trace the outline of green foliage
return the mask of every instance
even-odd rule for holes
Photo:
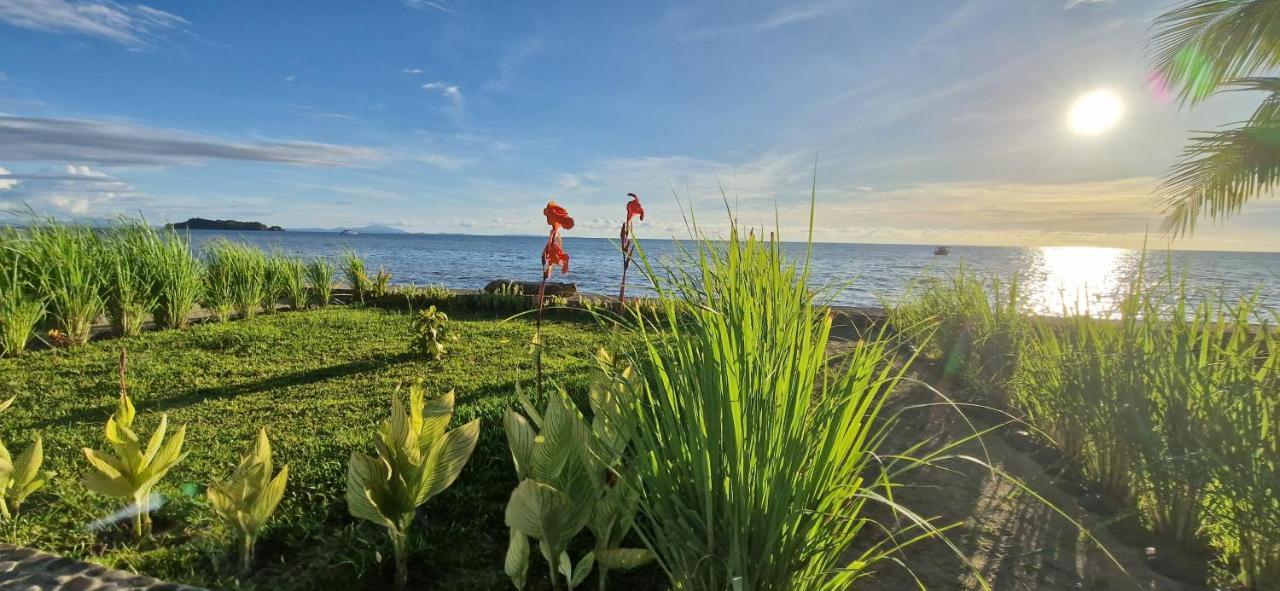
[[[434,304],[425,309],[418,311],[413,317],[411,330],[413,335],[412,348],[421,355],[433,360],[440,360],[447,352],[444,342],[454,339],[449,332],[449,317],[443,312],[438,310]]]
[[[389,293],[390,283],[392,277],[390,273],[386,271],[384,267],[379,267],[379,269],[371,281],[370,286],[370,290],[373,297],[378,298],[384,297]]]
[[[309,262],[307,268],[307,280],[319,306],[326,307],[333,301],[333,279],[335,272],[335,268],[332,262],[325,257],[317,257]]]
[[[503,284],[493,292],[480,292],[470,296],[470,302],[476,309],[495,312],[518,312],[531,309],[532,305],[531,298],[525,295],[521,287],[513,284]]]
[[[299,258],[283,255],[276,255],[274,262],[276,276],[280,282],[283,298],[293,311],[306,310],[308,303],[307,280],[307,264]]]
[[[33,436],[33,444],[22,452],[15,461],[5,445],[0,441],[0,514],[5,520],[18,512],[22,503],[28,496],[42,488],[53,478],[54,472],[41,470],[44,458],[42,437],[38,433]],[[9,408],[15,399],[11,398],[0,404],[0,413]]]
[[[343,255],[343,263],[342,270],[347,283],[353,293],[353,301],[363,304],[366,294],[370,292],[372,285],[371,281],[367,273],[364,261],[359,255],[352,250],[346,250]]]
[[[235,309],[235,279],[232,270],[234,257],[230,242],[216,239],[204,248],[204,285],[203,306],[212,311],[218,322],[224,322],[230,319]]]
[[[501,320],[448,308],[451,328],[467,346],[452,348],[446,358],[428,366],[409,354],[408,313],[373,308],[335,307],[220,324],[202,323],[180,331],[149,331],[129,341],[131,395],[140,412],[134,427],[149,436],[162,410],[169,413],[170,430],[187,422],[186,458],[153,489],[167,501],[156,517],[155,533],[146,544],[121,544],[115,531],[87,531],[85,522],[114,513],[122,504],[77,485],[85,461],[79,449],[99,439],[119,386],[102,368],[112,366],[121,342],[101,339],[74,351],[39,351],[20,358],[0,358],[0,387],[23,395],[0,421],[0,435],[15,448],[29,446],[31,431],[42,433],[46,468],[60,475],[23,505],[23,518],[4,524],[4,541],[100,564],[126,564],[147,576],[208,589],[269,589],[287,591],[391,587],[392,549],[384,533],[351,517],[345,505],[345,464],[351,451],[367,444],[377,421],[388,416],[388,392],[423,377],[428,393],[457,389],[456,424],[479,418],[485,426],[462,478],[418,511],[431,527],[416,525],[407,545],[412,585],[417,572],[430,573],[425,586],[453,591],[488,591],[510,585],[500,566],[508,542],[502,513],[514,482],[501,427],[503,409],[515,403],[511,376],[528,372],[527,342],[533,319]],[[223,481],[262,427],[268,428],[276,467],[289,463],[288,491],[257,542],[255,572],[237,576],[238,556],[202,493],[189,496],[183,487]],[[591,322],[543,322],[543,337],[556,348],[544,358],[544,373],[571,392],[586,394],[592,353],[611,337]],[[656,567],[611,575],[616,588],[652,589],[662,578]]]
[[[33,295],[34,289],[25,283],[19,272],[19,263],[21,259],[14,253],[0,249],[0,255],[8,260],[0,270],[0,354],[14,357],[22,354],[36,327],[44,316],[45,310],[44,303]]]
[[[1176,235],[1191,235],[1200,216],[1219,220],[1238,213],[1247,201],[1270,194],[1280,176],[1280,153],[1273,138],[1280,127],[1280,78],[1263,77],[1274,73],[1280,61],[1280,7],[1270,0],[1186,0],[1155,18],[1150,48],[1155,70],[1168,89],[1175,91],[1183,102],[1196,103],[1224,90],[1259,90],[1270,94],[1252,116],[1238,127],[1199,135],[1184,151],[1182,160],[1173,168],[1156,192],[1166,214],[1165,229]]]
[[[408,409],[403,404],[398,389],[392,396],[392,416],[380,425],[374,443],[377,450],[377,458],[353,451],[348,466],[346,499],[351,514],[387,528],[393,544],[396,562],[396,588],[404,588],[407,582],[406,539],[417,508],[446,489],[455,481],[474,450],[479,436],[479,419],[450,431],[446,429],[454,413],[454,395],[452,391],[437,399],[425,402],[423,386],[419,383],[410,388]]]
[[[152,489],[186,454],[182,452],[186,426],[180,426],[174,435],[166,439],[168,420],[167,414],[162,415],[159,424],[143,449],[140,436],[132,429],[136,411],[123,386],[123,360],[122,356],[122,386],[116,410],[106,423],[105,436],[113,454],[84,447],[83,452],[92,469],[83,477],[82,484],[91,491],[114,498],[131,499],[137,513],[134,523],[134,536],[140,540],[150,534],[151,524],[149,501]]]
[[[662,278],[645,262],[646,272],[661,297],[657,325],[635,322],[645,339],[622,357],[642,375],[633,441],[636,457],[634,483],[641,493],[638,530],[676,589],[705,590],[739,589],[770,590],[847,589],[867,568],[896,551],[879,546],[858,554],[848,551],[870,520],[862,511],[868,501],[892,504],[894,466],[887,466],[874,481],[862,480],[877,458],[885,426],[879,419],[881,408],[911,363],[896,360],[883,333],[868,334],[839,364],[830,364],[826,352],[832,319],[820,296],[808,289],[809,267],[796,265],[783,251],[780,243],[741,236],[734,226],[726,243],[700,239],[695,252],[681,252],[682,260]],[[909,511],[901,511],[911,533],[898,539],[902,545],[938,534],[938,530]]]
[[[105,310],[103,295],[106,285],[106,276],[102,267],[102,246],[98,235],[87,227],[63,225],[50,221],[29,227],[19,246],[23,259],[22,265],[28,283],[36,287],[37,291],[47,303],[48,312],[56,327],[66,334],[67,342],[74,347],[87,342],[94,319]]]
[[[584,444],[583,421],[578,411],[563,393],[552,393],[543,412],[539,412],[518,392],[529,418],[511,410],[505,411],[504,424],[519,483],[512,493],[505,512],[511,538],[504,569],[518,589],[523,589],[527,576],[529,548],[527,538],[535,538],[548,565],[553,589],[574,588],[587,577],[595,561],[594,553],[585,554],[575,565],[567,553],[569,544],[586,526],[591,516],[590,507],[599,494],[596,479],[604,480],[604,473],[589,473]]]
[[[149,229],[137,222],[122,218],[120,225],[112,231],[104,241],[102,253],[103,257],[102,265],[106,278],[105,304],[107,315],[116,333],[122,336],[137,336],[147,315],[151,314],[155,308],[158,300],[154,284],[153,274],[148,266],[147,254]]]
[[[253,448],[244,456],[226,481],[209,486],[206,492],[214,511],[230,530],[236,531],[241,543],[241,573],[247,573],[251,570],[255,543],[263,527],[283,497],[288,477],[288,465],[284,466],[274,477],[271,448],[266,429],[261,428]]]
[[[171,329],[186,326],[192,309],[203,293],[203,270],[200,262],[191,252],[187,239],[173,229],[155,230],[142,221],[137,224],[138,257],[144,262],[143,267],[153,290],[152,295],[156,302],[154,316],[157,327]]]

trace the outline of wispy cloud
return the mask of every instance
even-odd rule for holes
[[[132,185],[114,178],[104,172],[82,164],[66,164],[31,173],[16,173],[0,168],[0,187],[7,187],[4,193],[0,194],[0,202],[9,206],[25,205],[41,213],[81,216],[99,214],[108,216],[121,210],[123,204],[129,202],[137,204],[145,202],[147,198],[136,191]]]
[[[488,91],[504,91],[510,88],[527,62],[531,59],[542,49],[544,39],[540,36],[533,36],[506,50],[497,63],[497,73],[493,78],[485,82],[481,89]]]
[[[143,126],[137,124],[94,120],[39,118],[0,115],[0,159],[14,161],[69,161],[112,165],[125,164],[160,165],[190,163],[207,160],[241,160],[327,166],[342,166],[382,158],[381,152],[373,148],[298,141],[237,141],[176,130]]]
[[[423,10],[431,10],[438,11],[450,14],[456,14],[456,10],[450,8],[444,0],[402,0],[404,4],[412,8]]]
[[[156,35],[185,26],[189,22],[179,16],[141,4],[127,6],[108,1],[85,0],[81,1],[59,0],[2,0],[0,4],[0,20],[16,26],[34,30],[64,33],[76,33],[104,39],[135,47],[144,45]]]
[[[420,87],[425,91],[438,93],[456,102],[462,101],[462,94],[458,86],[450,84],[446,82],[438,81],[424,84]]]
[[[419,75],[425,72],[420,68],[405,68],[401,70],[401,74],[410,75]]]
[[[698,39],[723,36],[740,35],[751,35],[770,32],[822,18],[835,12],[847,9],[850,4],[846,2],[823,2],[804,4],[788,4],[767,14],[754,19],[735,23],[681,27],[677,34],[688,39]]]

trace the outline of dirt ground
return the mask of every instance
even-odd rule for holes
[[[1083,509],[1077,497],[1061,489],[1030,455],[1012,448],[1000,434],[994,432],[984,437],[982,444],[968,444],[962,452],[989,460],[991,465],[1022,482],[1084,526],[1098,542],[1091,541],[1081,529],[1011,481],[978,464],[953,461],[940,468],[923,468],[910,473],[896,500],[923,517],[941,517],[939,524],[961,522],[965,525],[947,533],[971,567],[942,542],[934,540],[917,544],[902,552],[901,561],[911,569],[886,561],[879,564],[875,575],[856,584],[856,589],[908,590],[922,587],[933,590],[983,590],[979,577],[996,591],[1049,590],[1093,590],[1202,591],[1206,587],[1174,581],[1151,570],[1144,548],[1158,543],[1149,539],[1129,539],[1129,546],[1110,534],[1107,526],[1119,517],[1101,517]],[[903,415],[882,451],[895,452],[928,438],[936,442],[955,441],[974,432],[949,406],[913,410]],[[893,403],[898,406],[934,402],[942,400],[922,386],[915,386]],[[874,513],[884,523],[894,523],[892,512],[877,507]],[[920,375],[933,373],[926,363]],[[1099,543],[1112,554],[1114,561],[1099,548]]]

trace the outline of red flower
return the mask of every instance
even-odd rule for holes
[[[569,256],[564,249],[560,231],[574,228],[574,220],[564,208],[552,201],[548,203],[543,212],[551,229],[549,237],[542,254],[542,261],[544,269],[544,279],[549,276],[552,268],[560,265],[562,273],[567,273],[569,269]]]
[[[573,229],[574,225],[574,220],[568,214],[564,208],[551,200],[544,209],[543,213],[546,217],[548,224],[552,226],[552,235],[557,237],[559,228],[567,230]]]
[[[637,195],[633,193],[627,193],[633,199],[628,202],[626,207],[627,215],[627,223],[631,222],[633,217],[638,215],[640,220],[643,221],[645,213],[643,207],[640,202]]]
[[[552,267],[560,266],[562,274],[569,272],[569,264],[570,258],[563,248],[560,238],[557,233],[557,235],[549,239],[544,249],[542,260],[544,267],[544,277],[549,275]]]

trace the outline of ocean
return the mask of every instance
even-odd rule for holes
[[[1162,277],[1169,266],[1197,293],[1220,294],[1231,299],[1256,295],[1265,307],[1280,311],[1280,253],[1253,253],[1197,251],[1147,251],[1094,247],[952,247],[950,256],[937,256],[933,246],[819,243],[813,246],[812,283],[831,289],[833,303],[852,306],[878,306],[898,299],[926,274],[938,275],[964,267],[983,276],[1020,277],[1031,309],[1049,315],[1086,307],[1101,314],[1113,303],[1123,282],[1137,273],[1141,261],[1145,261],[1147,278]],[[190,231],[192,248],[198,251],[205,242],[220,237],[247,242],[268,250],[279,250],[304,257],[327,256],[337,259],[347,248],[359,253],[371,269],[385,267],[395,284],[438,284],[457,289],[479,289],[493,279],[537,280],[540,276],[539,257],[544,237],[399,234],[368,234],[348,235],[314,232],[248,232]],[[568,237],[563,240],[572,260],[569,275],[554,274],[554,280],[576,283],[582,292],[616,295],[621,274],[621,256],[614,240]],[[647,239],[641,242],[649,258],[661,264],[678,264],[677,247],[672,240]],[[628,295],[650,294],[644,274],[634,265],[628,275]],[[805,244],[787,243],[787,253],[803,257]]]

